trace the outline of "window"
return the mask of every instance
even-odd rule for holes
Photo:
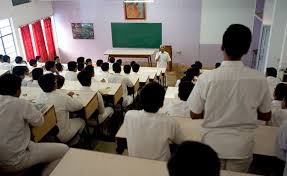
[[[3,19],[5,20],[0,20],[0,54],[7,55],[8,55],[12,58],[15,58],[17,54],[16,47],[14,39],[13,32],[10,20],[8,19]]]

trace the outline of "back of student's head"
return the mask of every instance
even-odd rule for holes
[[[89,58],[87,59],[86,60],[86,65],[93,65],[92,61],[93,60]]]
[[[115,62],[118,63],[120,65],[122,65],[122,59],[119,59]]]
[[[41,68],[36,68],[32,70],[32,79],[34,80],[38,80],[40,77],[41,76],[43,75],[43,69]]]
[[[31,59],[29,62],[30,66],[35,67],[37,66],[37,60],[35,59]]]
[[[69,61],[71,62],[68,62],[67,67],[68,65],[68,70],[71,71],[76,71],[77,69],[77,62],[73,61]]]
[[[144,86],[140,93],[140,105],[146,112],[155,113],[163,106],[165,94],[165,90],[164,87],[159,84],[155,82],[152,82]]]
[[[103,63],[103,60],[99,59],[99,61],[98,59],[96,63],[97,67],[101,67]]]
[[[41,75],[38,81],[38,83],[41,88],[44,92],[49,93],[53,91],[57,88],[56,85],[56,78],[54,74],[50,73],[51,74],[46,74],[42,76]]]
[[[41,62],[41,56],[37,56],[35,57],[36,61]]]
[[[91,85],[91,81],[92,77],[90,73],[87,71],[84,71],[80,72],[77,76],[77,77],[81,85],[86,87],[90,87]]]
[[[5,74],[1,76],[0,77],[0,95],[6,95],[19,97],[21,92],[21,85],[22,79],[17,76],[16,76],[12,74]]]
[[[89,76],[94,77],[95,73],[94,71],[94,67],[91,65],[89,65],[85,67],[84,71],[86,71],[91,75]]]
[[[78,57],[77,59],[77,63],[80,64],[84,64],[85,62],[85,58],[83,57]]]
[[[200,61],[196,61],[195,64],[199,69],[202,69],[203,67],[202,63]]]
[[[5,55],[3,57],[3,62],[11,63],[10,62],[10,57],[11,56]]]
[[[267,76],[275,77],[276,79],[277,75],[277,70],[275,68],[271,67],[267,68],[266,69],[266,76],[269,77]]]
[[[243,25],[239,24],[233,24],[228,27],[223,36],[222,50],[229,56],[229,59],[236,60],[240,60],[243,55],[247,54],[251,44],[252,38],[252,34],[249,28]]]
[[[15,59],[15,63],[20,64],[23,62],[23,58],[20,56],[16,56]]]
[[[279,101],[283,101],[284,97],[287,93],[287,84],[283,83],[279,83],[276,87],[274,91],[274,99]]]
[[[190,81],[181,81],[178,88],[178,92],[179,92],[178,94],[179,98],[183,101],[187,101],[188,97],[189,99],[190,94],[192,91],[194,87],[194,84]]]
[[[55,78],[56,76],[57,85],[57,89],[61,89],[63,86],[65,82],[65,78],[64,77],[60,75],[56,75]]]
[[[167,166],[169,173],[170,176],[187,176],[191,175],[200,176],[220,176],[220,161],[218,157],[216,152],[210,147],[207,145],[197,142],[186,141],[181,144],[178,148],[176,152],[171,158],[168,162]]]
[[[215,68],[219,68],[221,65],[221,63],[216,63],[215,66]]]
[[[60,60],[59,56],[55,56],[54,59],[55,62],[59,62]]]
[[[140,69],[140,65],[136,63],[132,65],[132,69],[134,73],[138,73],[139,69]]]
[[[45,69],[48,71],[54,70],[52,69],[55,68],[55,62],[53,61],[46,61],[45,64]]]
[[[195,76],[199,76],[200,75],[200,71],[198,67],[193,67],[195,68],[190,68],[185,72],[186,78],[190,79],[190,81],[194,79]]]
[[[131,61],[130,65],[132,66],[137,63],[135,61]]]
[[[110,57],[109,60],[110,63],[115,63],[115,58],[114,57]]]
[[[57,70],[60,72],[64,71],[63,70],[63,65],[60,63],[56,63],[55,65]]]
[[[118,63],[114,63],[113,66],[113,71],[116,73],[121,73],[121,67]]]
[[[125,74],[130,74],[131,70],[131,66],[129,65],[124,65],[123,69]]]
[[[109,71],[109,63],[106,62],[102,64],[101,68],[103,72],[105,72]]]
[[[83,71],[85,67],[85,64],[79,63],[78,62],[77,67],[78,71]]]
[[[15,75],[23,79],[24,79],[25,75],[27,75],[29,72],[29,68],[28,70],[27,66],[15,66],[12,71],[13,75]]]

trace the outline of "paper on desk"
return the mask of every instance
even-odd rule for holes
[[[104,95],[109,93],[111,89],[111,87],[105,87],[107,88],[101,89],[98,91],[102,94],[104,94]]]

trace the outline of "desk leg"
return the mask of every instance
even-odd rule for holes
[[[116,150],[117,154],[123,154],[124,151],[127,147],[127,140],[123,138],[118,138],[116,139],[117,145],[117,146]]]
[[[149,56],[148,59],[149,66],[152,67],[152,63],[151,56]]]

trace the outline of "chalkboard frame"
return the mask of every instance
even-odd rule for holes
[[[14,6],[21,5],[24,4],[29,3],[32,1],[30,0],[12,0],[13,7]]]

